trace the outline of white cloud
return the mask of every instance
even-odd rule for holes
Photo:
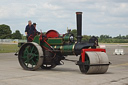
[[[50,4],[52,3],[47,3],[47,2],[43,4],[43,8],[49,9],[52,10],[57,10],[61,8],[62,7],[55,5]]]
[[[76,2],[74,3],[85,2],[89,0],[87,0],[65,0],[62,2]]]
[[[128,2],[125,0],[35,0],[37,1],[31,0],[24,0],[20,1],[16,0],[2,0],[0,4],[0,24],[1,24],[5,23],[10,25],[13,31],[17,29],[20,29],[21,32],[24,33],[24,29],[23,29],[27,23],[27,21],[31,19],[33,22],[37,22],[38,23],[38,27],[43,29],[43,31],[46,31],[53,28],[63,33],[66,32],[66,27],[68,27],[72,29],[76,28],[75,17],[75,12],[78,11],[83,11],[83,30],[87,32],[83,32],[83,33],[95,35],[96,34],[105,33],[103,34],[107,33],[114,36],[119,34],[121,34],[114,31],[115,29],[119,29],[120,30],[124,28],[126,30],[120,32],[125,35],[126,33],[127,35],[128,24],[127,26],[128,20]],[[98,31],[100,33],[97,33],[97,29]]]
[[[1,6],[0,9],[0,18],[6,18],[19,17],[27,17],[35,15],[35,10],[37,9],[29,7],[29,5],[24,6],[23,4],[10,4],[7,6]],[[27,7],[28,7],[28,8],[27,9]]]

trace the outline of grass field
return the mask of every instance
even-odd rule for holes
[[[117,44],[122,45],[128,45],[128,43],[98,43],[101,44],[116,44],[119,45]]]
[[[19,49],[17,45],[18,44],[0,44],[0,53],[8,53],[15,52]]]

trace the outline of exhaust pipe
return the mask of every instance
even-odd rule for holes
[[[81,50],[84,49],[88,49],[90,47],[94,46],[94,43],[86,43],[82,42],[84,43],[81,42],[82,36],[82,12],[76,12],[76,16],[77,26],[77,43],[75,44],[74,51],[75,55],[80,55],[81,54]]]
[[[82,12],[76,12],[77,25],[77,43],[80,43],[82,38]]]

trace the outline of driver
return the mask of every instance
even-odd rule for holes
[[[27,37],[27,42],[29,42],[29,38],[30,36],[34,36],[35,27],[33,26],[31,20],[30,21],[29,19],[28,24],[25,29],[25,33]]]

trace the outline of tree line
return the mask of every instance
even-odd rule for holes
[[[99,38],[98,36],[99,42],[106,43],[128,43],[128,35],[124,36],[122,36],[121,34],[115,37],[112,37],[108,35],[101,35]]]
[[[98,39],[100,43],[128,43],[128,35],[125,36],[119,35],[115,37],[114,37],[107,35],[99,35],[101,36],[96,36]],[[84,41],[88,42],[89,40],[92,36],[90,35],[83,35],[82,38],[83,36],[82,41]],[[77,31],[78,30],[74,29],[70,32],[73,33],[76,38],[77,35]]]
[[[0,39],[22,39],[23,37],[23,35],[21,34],[19,30],[16,30],[16,31],[12,33],[11,28],[10,30],[10,26],[3,24],[1,25],[0,26]]]
[[[26,37],[22,34],[21,34],[19,30],[16,30],[16,31],[12,33],[11,28],[10,30],[10,26],[3,24],[1,25],[0,26],[0,39],[26,39]],[[107,35],[102,35],[98,36],[95,36],[98,38],[99,42],[104,43],[128,43],[128,35],[125,36],[119,35],[115,37],[114,37]],[[91,36],[87,35],[83,35],[82,41],[89,41],[89,39],[93,36],[89,35]],[[76,38],[77,35],[77,31],[78,30],[74,29],[70,32],[73,33]]]

